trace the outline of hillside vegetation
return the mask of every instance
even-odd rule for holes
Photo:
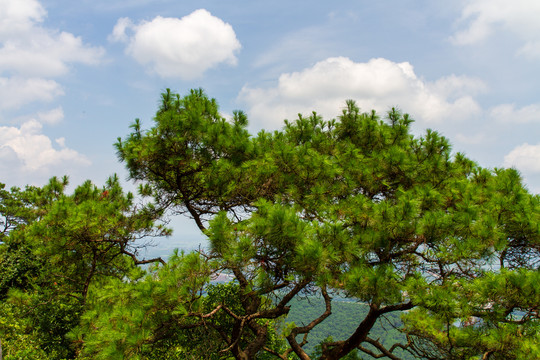
[[[338,298],[333,300],[332,313],[329,317],[310,332],[305,349],[310,354],[314,353],[318,344],[329,339],[335,340],[348,338],[354,332],[358,319],[363,319],[368,311],[368,306],[349,299]],[[288,323],[293,322],[299,325],[304,325],[307,320],[317,318],[320,314],[324,312],[325,306],[323,299],[314,297],[307,297],[303,299],[296,299],[291,302],[291,311],[284,322]],[[371,332],[373,338],[380,340],[383,345],[389,347],[395,343],[406,343],[406,336],[397,330],[402,324],[398,314],[390,314],[383,319],[380,319],[374,326]],[[403,351],[399,352],[395,352],[400,358],[405,360],[414,359],[414,356]],[[364,359],[373,359],[371,355],[364,354],[360,356]],[[356,356],[360,359],[359,351]]]

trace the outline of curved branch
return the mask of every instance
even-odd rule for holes
[[[398,347],[402,348],[406,348],[406,345],[398,344],[394,344],[390,349],[386,349],[379,341],[366,337],[365,342],[366,342],[372,345],[376,348],[382,353],[376,354],[368,349],[360,345],[358,349],[367,354],[375,358],[379,358],[386,357],[390,358],[392,360],[401,360],[401,358],[392,353]]]
[[[307,325],[302,327],[298,327],[294,328],[291,332],[286,338],[290,345],[293,351],[303,360],[310,360],[310,358],[307,354],[302,348],[307,342],[307,335],[315,326],[319,324],[332,314],[331,300],[330,296],[329,296],[325,287],[322,287],[321,290],[322,295],[325,301],[325,311],[317,318],[312,321]],[[299,334],[305,334],[303,340],[300,344],[296,341],[296,336]]]

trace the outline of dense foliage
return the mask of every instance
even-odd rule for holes
[[[87,307],[88,293],[91,285],[109,278],[123,278],[137,264],[152,263],[159,259],[138,260],[137,251],[141,244],[135,241],[145,237],[167,235],[169,230],[155,223],[161,213],[150,205],[136,205],[132,194],[124,194],[116,177],[111,177],[102,189],[88,182],[76,187],[72,195],[64,193],[68,184],[67,178],[52,178],[44,188],[28,187],[24,190],[14,188],[3,193],[4,202],[1,210],[5,228],[0,246],[0,334],[5,359],[40,358],[75,358],[79,346],[68,338],[67,334],[79,325],[81,315]]]
[[[72,195],[65,194],[66,182],[55,178],[43,188],[1,190],[3,226],[0,248],[0,298],[0,336],[8,360],[31,350],[34,358],[125,359],[355,359],[362,358],[489,359],[530,359],[540,354],[539,306],[540,302],[540,196],[528,193],[515,169],[483,169],[460,153],[453,154],[447,140],[430,129],[422,138],[410,135],[411,117],[392,108],[383,120],[374,112],[364,113],[350,100],[338,118],[326,121],[315,113],[286,123],[281,131],[248,134],[246,114],[237,111],[229,122],[220,115],[216,101],[195,89],[184,97],[166,90],[151,129],[143,130],[138,119],[127,137],[117,140],[116,149],[143,197],[151,196],[154,202],[136,205],[132,194],[124,194],[114,176],[102,189],[88,182],[76,188]],[[159,259],[140,260],[135,245],[139,238],[168,234],[168,230],[155,224],[165,210],[190,217],[209,241],[209,248],[189,253],[177,252],[166,261]],[[315,335],[337,311],[334,298],[348,298],[362,310],[349,312],[350,331],[322,338]],[[302,299],[320,299],[316,313],[306,311],[299,320],[291,309]],[[213,278],[229,276],[231,281],[217,285]],[[380,324],[395,325],[382,336]],[[144,271],[136,265],[154,263]]]
[[[331,294],[340,293],[370,305],[367,314],[359,319],[350,337],[323,344],[321,359],[339,359],[357,348],[367,353],[366,343],[375,347],[379,354],[391,357],[391,349],[369,335],[376,320],[391,312],[405,313],[403,329],[410,340],[400,346],[421,357],[444,358],[522,356],[538,350],[538,306],[539,212],[539,197],[528,194],[517,172],[511,169],[485,170],[459,153],[452,155],[448,141],[432,130],[417,139],[408,132],[412,119],[392,108],[383,122],[375,112],[362,113],[351,100],[337,120],[324,121],[316,114],[285,123],[283,131],[261,132],[253,137],[246,132],[247,117],[238,111],[230,123],[220,116],[216,103],[199,90],[183,98],[167,91],[152,128],[144,132],[137,121],[130,136],[116,144],[121,161],[125,162],[133,179],[144,183],[143,191],[154,196],[159,205],[190,216],[211,241],[208,254],[199,254],[201,262],[213,271],[232,273],[238,283],[241,312],[219,304],[213,311],[227,313],[234,325],[231,331],[218,326],[227,350],[237,359],[251,358],[264,350],[272,320],[288,315],[291,298],[316,292],[325,299],[325,311],[302,326],[288,326],[284,332],[289,346],[282,359],[292,352],[302,359],[309,359],[298,336],[305,336],[331,313]],[[193,318],[212,317],[212,312],[195,311],[178,321],[192,322]]]

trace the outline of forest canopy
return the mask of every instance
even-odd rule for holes
[[[220,114],[217,102],[198,89],[183,97],[168,90],[163,94],[153,124],[148,130],[136,119],[129,134],[115,144],[118,156],[139,188],[139,197],[124,193],[114,175],[102,189],[88,181],[66,195],[67,179],[54,178],[44,187],[1,189],[0,280],[0,334],[5,360],[29,355],[37,359],[340,359],[344,358],[505,359],[529,359],[540,354],[539,310],[540,298],[540,196],[529,193],[516,169],[484,169],[461,153],[452,153],[448,140],[431,129],[418,138],[411,134],[412,117],[393,108],[382,117],[374,111],[363,112],[349,99],[337,119],[325,120],[315,112],[284,123],[282,130],[249,134],[247,115],[238,110],[229,121]],[[208,241],[208,247],[190,252],[177,251],[167,259],[142,259],[137,250],[141,241],[171,234],[163,224],[165,212],[190,218]],[[313,344],[309,334],[329,318],[335,306],[332,297],[360,303],[365,311],[354,313],[350,334]],[[324,303],[317,314],[308,311],[300,321],[286,322],[292,304],[315,298]],[[378,324],[392,318],[392,336],[382,338]],[[215,282],[217,275],[232,279],[224,283]]]

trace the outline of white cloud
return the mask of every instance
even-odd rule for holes
[[[498,121],[508,123],[518,123],[522,124],[533,123],[540,123],[540,104],[533,104],[525,106],[521,108],[516,109],[515,104],[502,104],[494,107],[490,110],[490,117]]]
[[[61,148],[65,148],[66,147],[65,143],[65,139],[64,137],[60,137],[60,138],[55,139],[55,141]]]
[[[37,117],[41,123],[52,124],[56,124],[62,121],[64,117],[64,115],[63,108],[60,106],[58,107],[48,111],[40,112],[37,114]]]
[[[143,22],[135,26],[127,17],[119,19],[109,39],[113,41],[128,41],[126,52],[138,62],[149,67],[153,71],[163,78],[174,78],[193,79],[199,77],[208,69],[222,63],[234,65],[238,62],[235,54],[241,46],[231,25],[212,15],[204,9],[200,9],[180,19],[176,18],[166,18],[158,16],[149,22]],[[131,35],[126,34],[128,30],[134,31]]]
[[[47,13],[36,0],[3,0],[0,4],[0,62],[0,72],[17,74],[21,76],[40,77],[51,77],[65,74],[68,70],[68,63],[96,64],[100,62],[104,53],[103,49],[99,47],[92,47],[84,44],[81,38],[69,33],[43,27],[41,25]]]
[[[17,109],[24,105],[37,101],[46,102],[50,102],[58,96],[64,94],[62,87],[56,81],[39,78],[24,78],[20,77],[4,78],[0,77],[0,110],[11,109]]]
[[[521,38],[525,42],[519,53],[530,56],[540,56],[540,14],[540,2],[536,0],[468,0],[465,4],[459,24],[463,24],[465,28],[456,32],[451,38],[451,41],[457,45],[469,45],[477,43],[487,38],[498,30],[502,30],[510,32]]]
[[[504,167],[514,167],[521,171],[525,173],[540,173],[540,144],[534,145],[529,145],[527,142],[521,145],[516,147],[508,154],[504,158]]]
[[[364,112],[374,109],[382,114],[393,105],[413,115],[414,118],[425,123],[432,123],[446,120],[459,121],[478,114],[482,111],[472,95],[484,90],[485,86],[480,80],[461,76],[452,75],[430,83],[416,76],[412,64],[407,62],[397,63],[383,58],[373,59],[365,63],[357,63],[345,57],[327,59],[299,72],[281,74],[276,87],[263,89],[245,86],[239,96],[239,100],[247,104],[251,121],[256,123],[259,128],[275,128],[281,126],[284,118],[295,118],[298,113],[310,113],[314,110],[328,119],[338,115],[346,99],[354,99]]]
[[[41,22],[46,15],[46,11],[37,0],[4,0],[0,2],[0,35],[5,37],[7,35],[14,35],[24,33],[31,29],[35,22]]]
[[[51,140],[41,132],[43,126],[36,120],[31,120],[22,124],[20,128],[16,127],[0,127],[0,162],[16,163],[17,165],[10,170],[15,171],[23,171],[28,173],[44,171],[52,168],[65,167],[72,165],[81,165],[85,166],[90,164],[88,159],[74,150],[65,147],[65,141],[61,138],[56,141],[61,147],[61,149],[55,149],[52,144]]]
[[[70,63],[80,63],[88,65],[93,65],[99,63],[104,52],[102,48],[94,48],[85,46],[80,37],[76,37],[72,34],[65,32],[55,32],[39,28],[33,28],[31,31],[31,40],[24,37],[17,38],[11,37],[1,39],[3,46],[0,50],[0,71],[13,73],[21,75],[51,77],[62,75],[68,72]]]
[[[26,105],[35,102],[49,102],[64,94],[62,87],[54,78],[68,73],[70,64],[79,63],[90,65],[99,63],[103,57],[104,51],[101,47],[94,47],[84,44],[81,38],[69,33],[41,26],[48,13],[38,0],[0,0],[0,110],[17,110]],[[57,112],[49,114],[42,120],[51,122],[54,117],[58,118],[61,115]]]
[[[65,93],[62,87],[55,78],[67,74],[72,64],[82,64],[91,65],[100,63],[104,53],[103,48],[90,46],[84,43],[81,38],[70,33],[43,26],[47,12],[38,0],[0,0],[0,111],[16,111],[12,114],[22,126],[0,126],[0,166],[1,182],[16,184],[38,183],[46,180],[49,176],[71,172],[76,166],[87,166],[91,163],[87,158],[76,151],[67,147],[65,139],[60,138],[53,141],[42,132],[42,124],[56,124],[65,117],[61,106],[38,112],[32,116],[25,112],[25,107],[36,102],[49,103]]]
[[[112,34],[109,35],[108,40],[112,42],[127,42],[129,39],[128,35],[126,34],[126,30],[134,28],[135,26],[129,18],[125,17],[118,19],[118,20],[115,26],[114,26]]]

